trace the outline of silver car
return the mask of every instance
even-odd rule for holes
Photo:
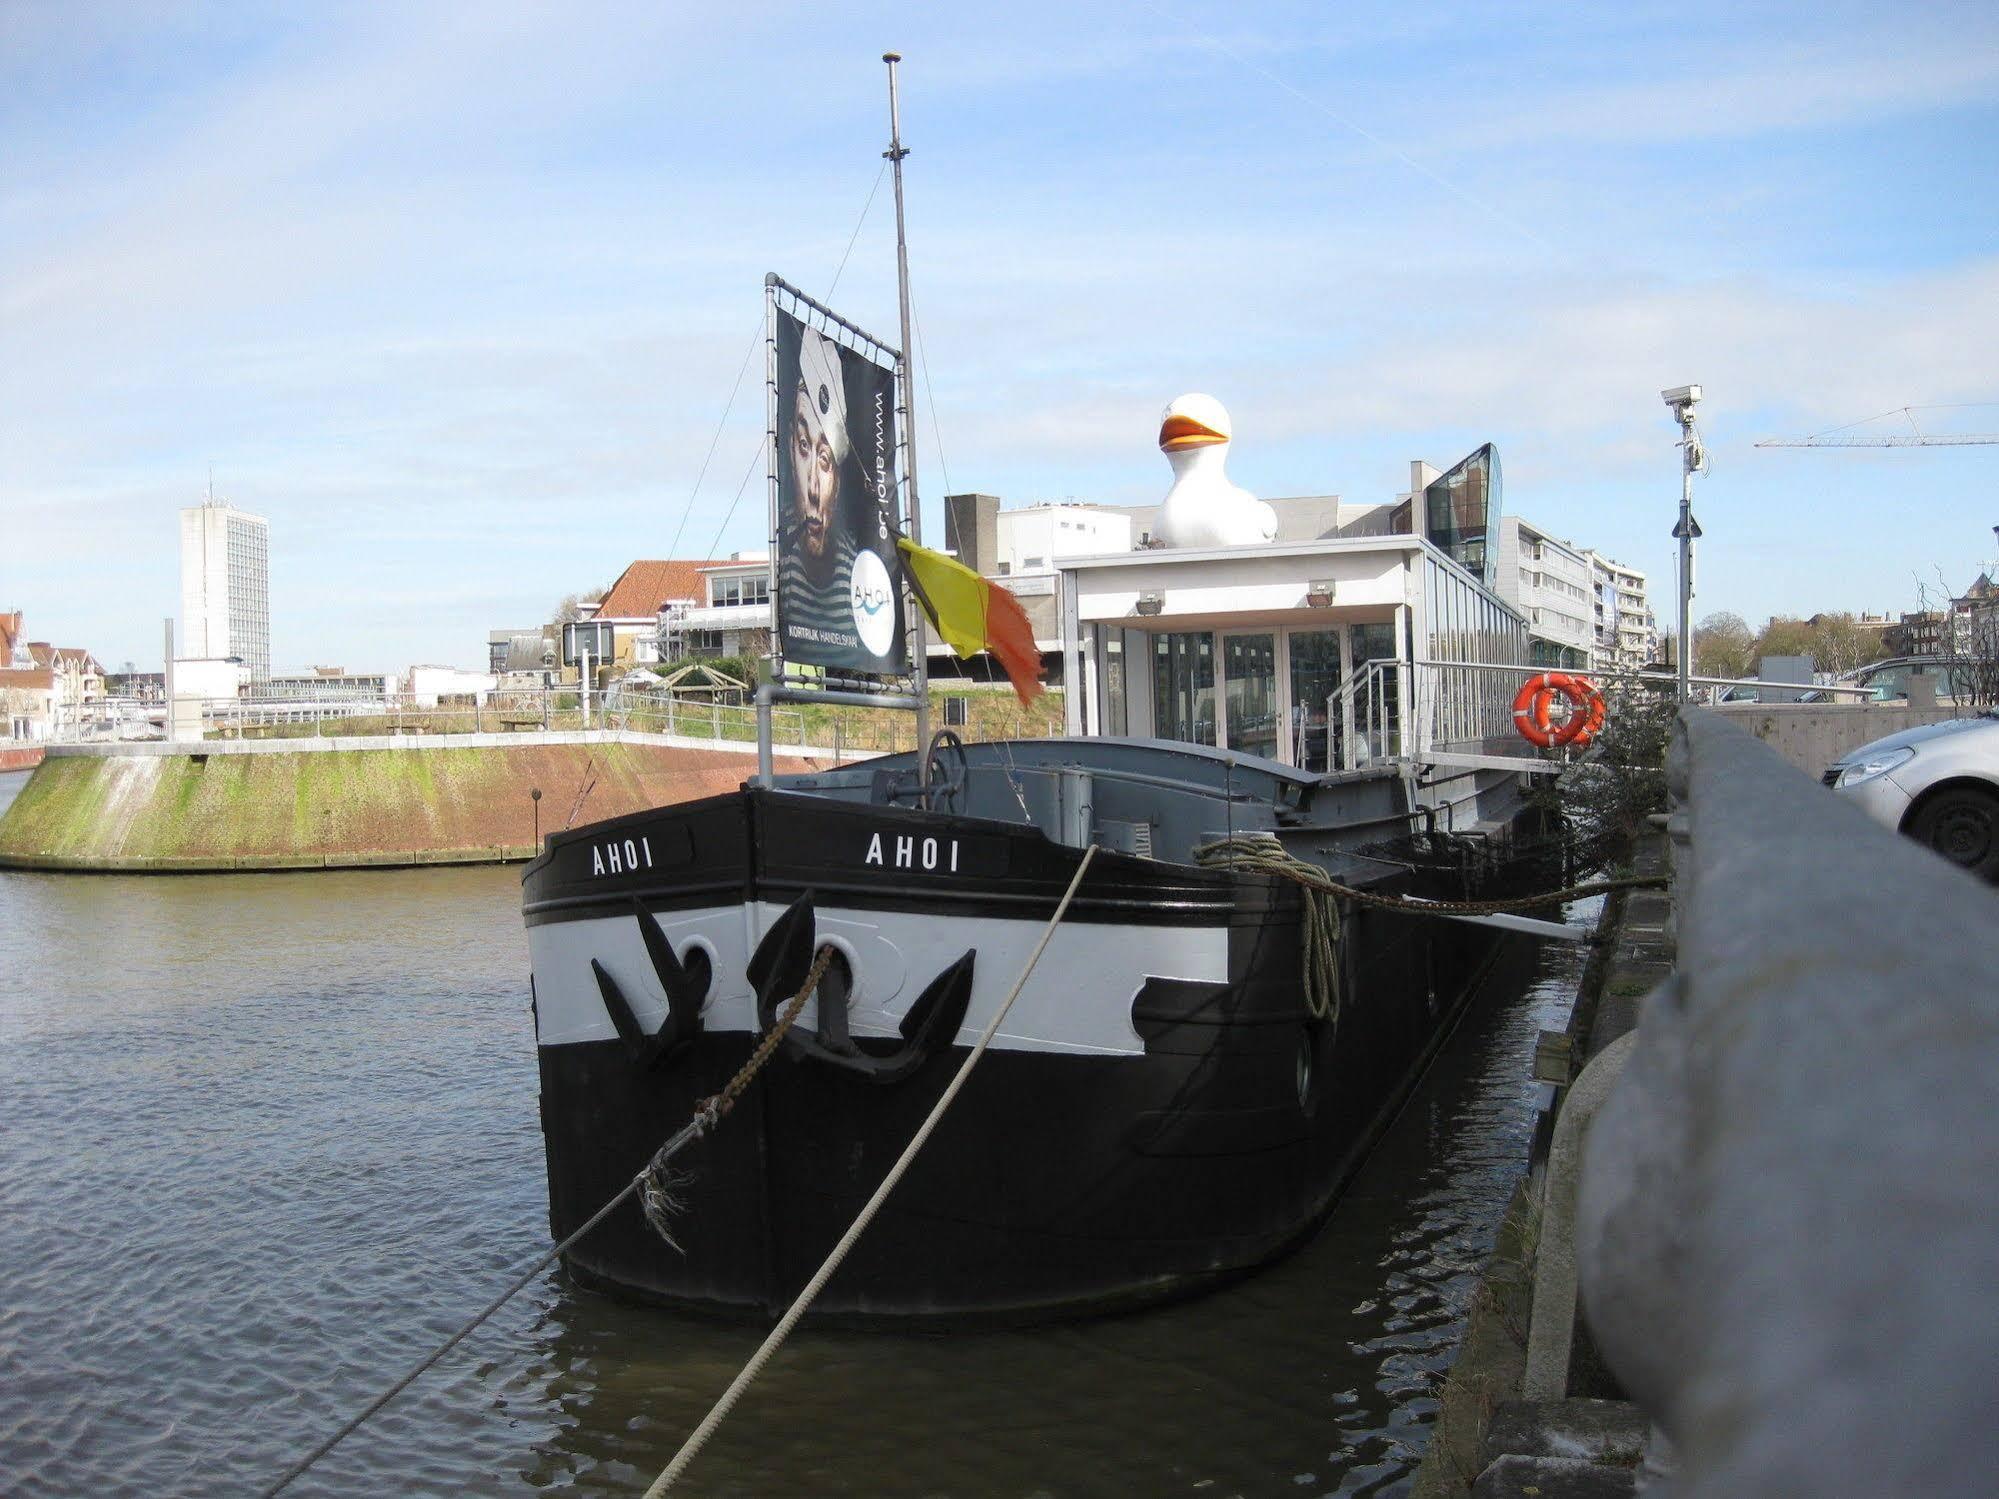
[[[1989,880],[1999,881],[1999,716],[1985,715],[1936,723],[1894,734],[1847,752],[1824,773],[1824,782],[1879,822],[1911,835],[1953,862]]]

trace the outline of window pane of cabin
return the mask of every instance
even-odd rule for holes
[[[1154,636],[1154,732],[1157,737],[1210,745],[1216,744],[1216,720],[1214,692],[1214,639],[1210,632],[1184,632]]]
[[[1290,731],[1292,763],[1307,771],[1326,772],[1341,762],[1341,729],[1338,705],[1328,703],[1343,683],[1338,629],[1293,631],[1289,632],[1289,660],[1292,709]]]
[[[1224,683],[1227,694],[1228,747],[1268,758],[1278,757],[1277,689],[1274,634],[1223,636]]]

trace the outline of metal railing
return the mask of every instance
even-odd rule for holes
[[[1430,753],[1514,736],[1512,700],[1521,683],[1545,671],[1566,670],[1610,691],[1670,698],[1678,688],[1672,673],[1580,670],[1519,663],[1491,663],[1422,659],[1411,663],[1385,658],[1363,662],[1328,701],[1328,719],[1341,724],[1342,768],[1350,770],[1384,760],[1420,761]],[[1867,688],[1696,676],[1688,682],[1716,694],[1730,688],[1784,689],[1864,700],[1870,695]]]
[[[50,744],[100,744],[139,739],[262,740],[276,741],[379,737],[391,741],[416,736],[606,729],[753,745],[757,737],[755,705],[642,689],[583,690],[573,685],[436,697],[398,694],[316,700],[266,697],[182,698],[174,705],[120,700],[86,704],[66,712],[46,737],[31,742]],[[913,728],[906,715],[858,715],[830,709],[777,709],[773,710],[773,743],[778,753],[830,751],[836,760],[916,749]]]
[[[750,705],[623,690],[597,691],[568,686],[437,697],[404,694],[322,699],[237,697],[177,700],[176,704],[94,703],[69,711],[49,735],[49,743],[100,743],[124,739],[167,737],[174,732],[203,739],[310,739],[332,737],[399,737],[610,728],[727,741],[755,741],[755,715]],[[804,715],[780,714],[779,742],[804,745],[808,735]]]

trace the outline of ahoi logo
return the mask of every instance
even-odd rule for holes
[[[880,556],[872,550],[860,550],[854,557],[851,573],[852,609],[855,627],[864,648],[877,657],[888,654],[893,642],[894,630],[894,612],[890,607],[892,591],[888,570]]]
[[[953,873],[958,872],[960,847],[957,838],[889,834],[886,839],[881,832],[872,833],[862,864],[888,868]]]
[[[648,838],[643,835],[637,838],[614,839],[592,844],[592,877],[635,873],[654,866]]]

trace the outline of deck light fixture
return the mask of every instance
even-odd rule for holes
[[[1140,593],[1135,605],[1135,612],[1142,616],[1156,616],[1162,612],[1164,603],[1163,592],[1155,590],[1147,590]]]
[[[1333,603],[1335,592],[1335,579],[1316,579],[1308,583],[1305,599],[1306,606],[1312,608],[1327,608]]]

